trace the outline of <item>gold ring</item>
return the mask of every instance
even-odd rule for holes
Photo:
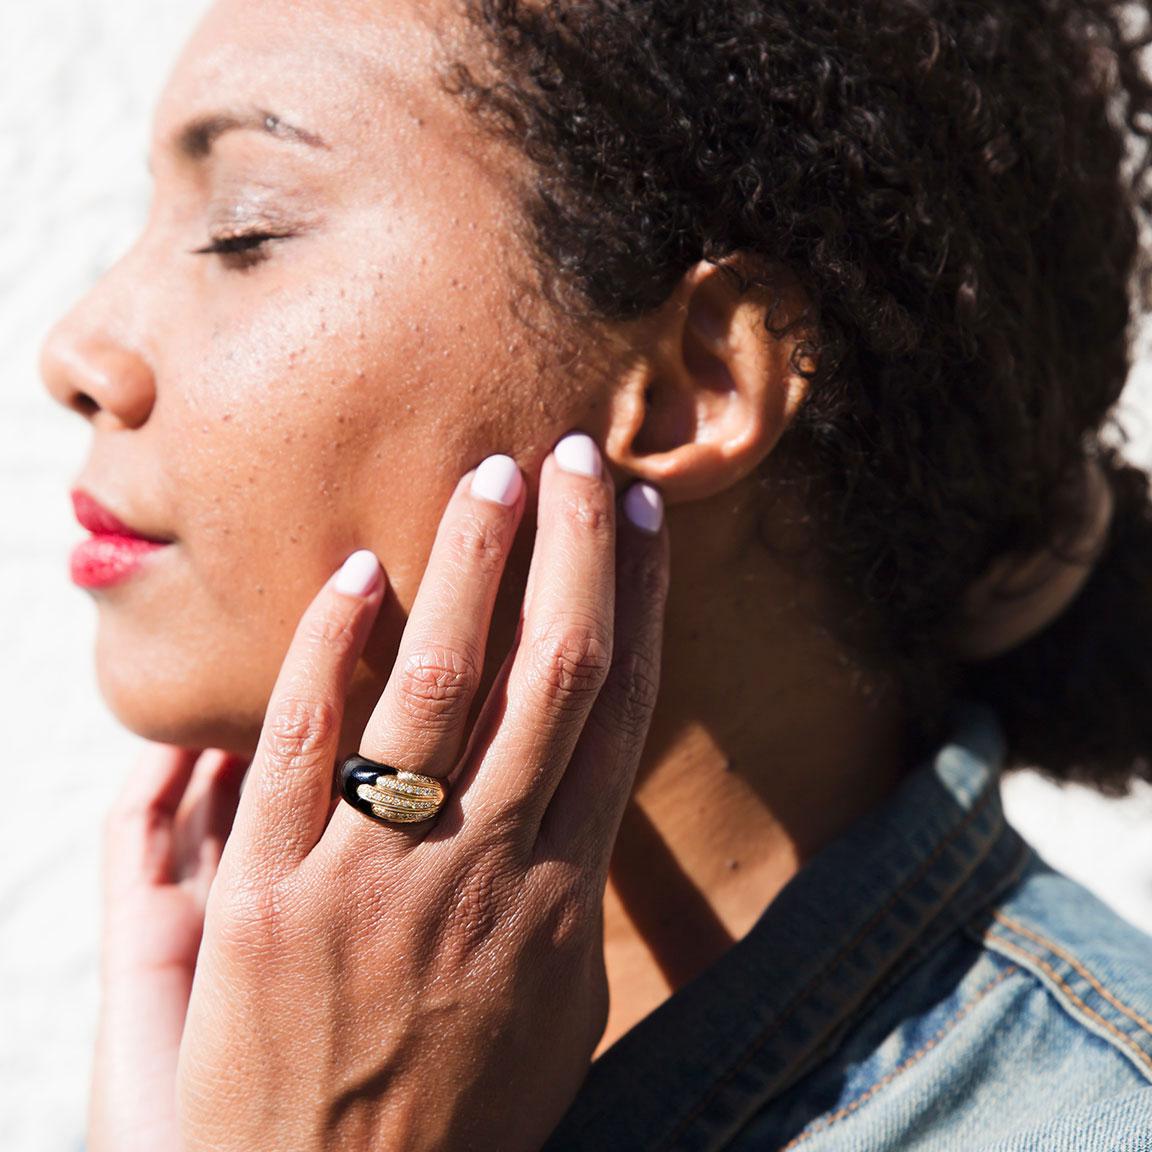
[[[341,798],[362,813],[382,823],[413,823],[431,819],[440,811],[446,798],[446,791],[441,781],[433,777],[401,769],[357,755],[345,757],[338,767]]]

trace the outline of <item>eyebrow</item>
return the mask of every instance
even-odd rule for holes
[[[187,159],[197,162],[204,160],[210,155],[215,144],[223,135],[235,131],[254,131],[264,133],[277,139],[317,149],[330,150],[330,146],[319,135],[289,123],[273,112],[262,109],[220,111],[197,117],[181,127],[174,137],[174,145],[176,152]]]

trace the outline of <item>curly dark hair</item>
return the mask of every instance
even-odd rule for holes
[[[1152,90],[1143,55],[1152,38],[1146,6],[1097,0],[685,0],[463,0],[491,70],[456,65],[451,86],[490,127],[514,141],[531,163],[525,208],[540,266],[590,318],[635,319],[661,305],[692,264],[747,253],[787,267],[811,299],[813,338],[798,345],[810,392],[777,450],[802,490],[821,569],[855,610],[834,626],[899,684],[920,747],[939,737],[951,701],[960,694],[992,703],[1006,727],[1010,768],[1024,765],[1121,795],[1136,777],[1152,778],[1152,516],[1147,475],[1119,454],[1126,438],[1113,410],[1128,376],[1138,324],[1152,295],[1152,274],[1141,242],[1152,214]],[[1010,651],[980,663],[961,662],[948,645],[965,589],[1000,555],[1041,548],[1060,538],[1072,515],[1067,492],[1090,455],[1101,460],[1112,486],[1116,512],[1105,553],[1077,599],[1044,631]]]

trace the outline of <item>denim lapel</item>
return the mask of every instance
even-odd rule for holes
[[[1005,740],[996,714],[983,704],[965,700],[955,707],[951,737],[902,781],[894,795],[810,860],[772,902],[750,931],[717,961],[621,1037],[593,1063],[580,1092],[542,1152],[717,1152],[761,1108],[827,1055],[842,1035],[920,956],[1016,879],[1028,849],[1004,819],[998,788]]]

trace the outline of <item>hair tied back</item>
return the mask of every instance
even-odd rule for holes
[[[1043,630],[1073,603],[1105,551],[1115,507],[1111,484],[1097,456],[1085,459],[1081,483],[1083,518],[1079,534],[1068,544],[1066,552],[1058,552],[1050,545],[1024,556],[1012,555],[999,558],[965,593],[962,623],[955,634],[954,653],[962,662],[978,662],[1002,654]]]

